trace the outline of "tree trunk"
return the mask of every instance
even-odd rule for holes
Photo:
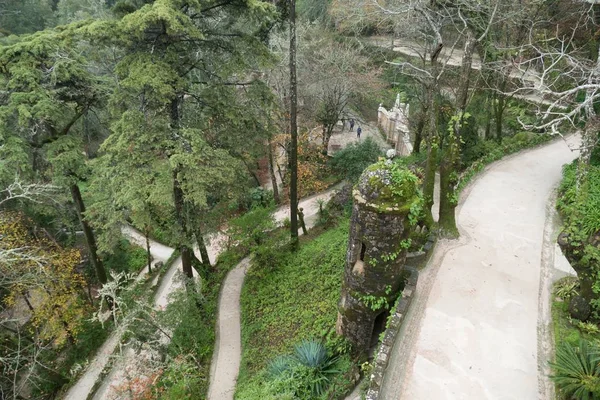
[[[289,31],[290,29],[290,58],[289,62],[290,76],[290,128],[291,138],[289,159],[290,167],[290,234],[292,249],[298,248],[298,221],[297,210],[298,206],[297,181],[297,143],[298,139],[297,124],[297,85],[296,62],[296,0],[290,0]]]
[[[184,195],[178,179],[178,168],[173,171],[173,195],[175,207],[176,220],[181,228],[182,234],[179,247],[180,249],[182,260],[182,268],[186,277],[192,279],[193,275],[191,261],[191,249],[187,242],[188,237],[186,220],[184,210]]]
[[[211,264],[208,252],[204,238],[200,228],[196,227],[195,236],[196,236],[196,240],[200,254],[201,258],[201,262],[204,267],[209,269],[211,268]]]
[[[149,228],[147,226],[144,233],[145,235],[146,247],[147,253],[147,257],[148,273],[150,274],[152,273],[151,266],[152,260],[152,256],[150,250],[150,249]]]
[[[496,139],[499,143],[502,141],[503,117],[505,106],[506,99],[504,95],[501,94],[497,96],[497,100],[495,103],[495,127]]]
[[[491,130],[492,113],[493,111],[491,107],[489,107],[489,100],[491,97],[492,105],[495,101],[495,94],[491,96],[489,95],[488,94],[487,108],[486,119],[484,136],[484,140],[490,140]]]
[[[415,136],[413,148],[413,153],[417,154],[421,152],[420,146],[421,148],[422,135],[427,115],[427,110],[425,107],[419,114],[417,125],[415,131]]]
[[[274,163],[273,146],[270,139],[267,147],[269,172],[273,189],[273,195],[275,204],[280,204],[280,200],[279,191],[277,180],[275,173]]]
[[[97,278],[102,285],[108,282],[106,271],[102,263],[97,254],[97,244],[92,230],[85,218],[85,207],[78,184],[73,184],[70,188],[72,196],[77,212],[77,214],[83,230],[91,261],[96,273]]]
[[[472,57],[476,42],[474,38],[469,32],[465,45],[455,109],[455,114],[451,122],[453,125],[447,137],[447,141],[443,159],[440,168],[440,191],[439,224],[439,231],[441,236],[451,238],[455,238],[459,236],[459,232],[456,223],[455,209],[458,203],[458,193],[456,193],[458,181],[458,173],[460,165],[461,135],[468,96],[472,66]]]
[[[335,125],[327,126],[323,125],[323,149],[322,153],[327,156],[330,141]]]
[[[435,84],[432,84],[432,86],[427,88],[428,94],[428,113],[429,123],[427,139],[427,155],[424,179],[423,180],[423,191],[425,211],[425,221],[428,227],[432,227],[434,223],[432,212],[434,201],[435,174],[437,167],[437,162],[439,143],[439,139],[437,129],[437,114]]]
[[[179,165],[174,168],[172,173],[173,185],[173,198],[175,209],[175,213],[176,219],[181,229],[182,235],[179,239],[180,245],[179,244],[182,260],[182,268],[183,272],[188,279],[193,279],[193,274],[191,262],[191,255],[193,252],[189,244],[192,242],[188,240],[190,236],[187,227],[187,222],[185,214],[185,203],[184,194],[179,181],[179,173],[180,167]],[[179,97],[175,97],[171,102],[171,124],[174,129],[179,129],[179,123],[180,119],[179,110]],[[193,291],[193,287],[190,285],[186,285],[188,292]]]

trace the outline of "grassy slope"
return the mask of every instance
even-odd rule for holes
[[[348,220],[338,226],[324,233],[313,240],[303,245],[299,251],[274,265],[254,265],[246,279],[241,299],[242,313],[242,336],[243,354],[238,387],[238,393],[244,389],[271,360],[277,356],[291,351],[294,345],[303,339],[314,338],[323,339],[331,343],[335,336],[335,322],[344,268],[345,254],[348,238]]]

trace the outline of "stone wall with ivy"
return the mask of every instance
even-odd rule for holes
[[[412,301],[416,292],[418,277],[418,270],[427,263],[434,247],[436,235],[431,233],[421,252],[411,253],[407,254],[405,270],[410,272],[403,289],[402,293],[395,304],[388,319],[386,329],[384,333],[374,360],[372,366],[373,367],[366,396],[366,400],[375,400],[379,399],[380,392],[391,355],[394,346],[398,340],[402,340],[399,336],[400,329],[405,319]]]

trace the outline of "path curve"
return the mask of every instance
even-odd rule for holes
[[[544,399],[545,377],[537,369],[547,361],[543,352],[538,360],[538,324],[544,325],[548,321],[537,321],[548,316],[540,313],[545,274],[542,257],[546,218],[546,203],[561,176],[561,167],[576,157],[564,141],[557,141],[543,147],[517,154],[492,165],[469,188],[458,211],[458,222],[461,233],[460,241],[440,241],[435,249],[430,262],[420,275],[415,297],[392,353],[381,395],[381,399],[423,400]],[[573,145],[579,138],[571,137],[566,140]]]
[[[92,360],[87,366],[85,371],[75,384],[67,391],[63,398],[65,400],[81,400],[87,398],[96,384],[102,372],[111,359],[124,333],[123,329],[117,329],[111,333],[105,343],[101,346]],[[155,294],[154,303],[157,308],[166,308],[170,294],[182,286],[181,280],[177,279],[178,273],[181,269],[181,256],[173,262],[169,269],[164,275]],[[94,400],[108,399],[112,396],[112,387],[124,379],[124,370],[128,363],[128,358],[136,356],[127,352],[121,361],[114,367],[103,381],[93,397]],[[317,199],[328,200],[339,185],[320,194],[308,198],[300,202],[300,206],[305,208],[305,219],[307,226],[313,226],[318,210]],[[164,263],[171,257],[174,249],[155,241],[150,240],[150,251],[153,258],[153,264],[160,261]],[[223,238],[221,233],[218,233],[211,238],[207,247],[211,263],[215,262],[218,255],[221,251],[220,244]],[[122,231],[123,235],[130,241],[145,248],[145,238],[143,234],[129,226],[123,226]],[[275,221],[282,222],[289,214],[289,206],[283,206],[274,213]],[[145,267],[136,279],[141,279],[148,273]],[[241,269],[245,261],[243,260],[232,272]],[[213,370],[216,362],[213,358],[213,367],[211,367],[211,383],[213,379]],[[235,371],[234,384],[237,377],[238,366]],[[219,313],[222,314],[220,303]],[[239,315],[238,317],[238,332],[239,330]],[[222,399],[218,397],[214,399]]]
[[[246,272],[250,265],[250,259],[247,257],[228,273],[221,290],[219,305],[217,327],[216,325],[217,337],[211,366],[210,381],[208,396],[208,400],[233,400],[240,366],[242,350],[241,343],[240,298]],[[319,208],[318,204],[320,200],[326,201],[330,199],[334,193],[341,185],[338,185],[317,195],[299,201],[299,208],[303,208],[307,228],[312,228],[317,220]],[[289,218],[289,205],[279,208],[273,215],[276,222],[281,223],[284,219]]]
[[[565,108],[562,104],[555,104],[552,99],[545,98],[542,89],[542,81],[540,75],[532,69],[521,69],[514,64],[509,70],[509,77],[520,81],[525,85],[520,91],[510,94],[511,97],[517,98],[538,105],[549,106],[553,105],[559,109]],[[380,47],[386,48],[410,57],[419,58],[426,54],[424,46],[409,39],[403,38],[393,38],[389,36],[372,36],[362,39],[367,43]],[[462,59],[464,51],[460,48],[444,47],[441,52],[440,62],[454,67],[458,67],[462,66]],[[475,70],[480,71],[482,67],[481,60],[477,54],[473,54],[472,67]],[[506,64],[505,68],[510,66],[510,64]]]
[[[63,399],[66,400],[79,400],[86,399],[91,391],[114,352],[124,332],[123,329],[117,329],[111,333],[106,341],[97,352],[93,359],[87,367],[84,373],[72,387],[68,390]],[[173,249],[152,240],[150,242],[150,251],[153,258],[153,264],[159,261],[166,262],[168,258],[172,255]],[[142,245],[145,249],[145,238],[140,232],[129,226],[123,226],[122,231],[123,235],[133,242]],[[147,269],[145,267],[138,276],[138,280],[147,273]],[[178,264],[176,261],[167,274],[177,268]]]

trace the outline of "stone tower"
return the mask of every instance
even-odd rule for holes
[[[365,170],[353,192],[354,203],[352,214],[344,277],[336,327],[337,333],[347,337],[359,354],[368,351],[376,319],[386,313],[385,305],[390,303],[398,296],[401,289],[403,268],[409,243],[408,239],[411,229],[408,218],[412,205],[420,202],[417,186],[419,180],[408,170],[397,166],[390,160],[378,162]]]

